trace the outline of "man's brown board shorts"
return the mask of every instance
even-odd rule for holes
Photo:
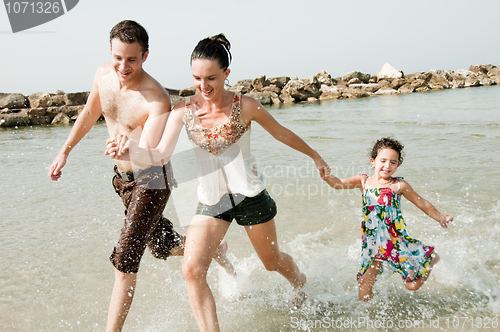
[[[125,181],[120,174],[115,165],[115,175],[113,179],[113,185],[117,194],[121,197],[125,208],[125,222],[118,243],[110,257],[112,263],[119,272],[126,273],[138,273],[140,261],[147,245],[155,258],[166,259],[170,254],[170,250],[180,244],[180,236],[173,228],[172,223],[162,215],[175,182],[171,165],[168,163],[163,166],[153,166],[139,172],[137,176],[130,181]]]

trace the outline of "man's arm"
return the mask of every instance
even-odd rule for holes
[[[50,166],[48,175],[52,180],[57,181],[62,175],[61,169],[65,166],[68,155],[79,141],[86,135],[99,118],[102,112],[97,84],[99,69],[95,76],[93,85],[86,104],[84,108],[79,115],[66,141],[58,154]]]

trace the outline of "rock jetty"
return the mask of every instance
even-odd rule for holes
[[[354,71],[347,73],[341,77],[334,78],[324,70],[313,76],[300,79],[296,77],[282,77],[268,78],[264,75],[256,78],[238,81],[232,86],[225,86],[229,91],[238,92],[248,95],[258,100],[265,105],[293,104],[299,102],[314,102],[320,100],[326,100],[346,98],[358,98],[381,95],[403,94],[438,90],[495,85],[500,84],[500,68],[491,64],[485,65],[471,65],[468,70],[462,69],[454,71],[450,70],[431,70],[427,72],[418,72],[407,75],[386,63],[380,72],[375,75]],[[40,92],[27,96],[17,93],[0,93],[0,127],[9,127],[54,124],[69,124],[76,120],[87,100],[89,92],[65,93],[60,90],[55,93],[48,93]],[[192,87],[180,90],[166,89],[171,97],[173,105],[186,96],[194,95],[197,91]]]

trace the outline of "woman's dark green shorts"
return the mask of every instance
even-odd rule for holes
[[[254,197],[248,197],[241,194],[225,194],[217,204],[213,205],[206,205],[199,202],[196,212],[197,215],[204,215],[231,222],[234,218],[238,224],[244,226],[249,226],[264,223],[273,219],[277,212],[277,208],[275,202],[270,196],[266,190],[264,190]]]

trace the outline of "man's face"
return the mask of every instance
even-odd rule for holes
[[[143,54],[142,46],[138,42],[130,43],[125,43],[116,38],[111,40],[111,48],[112,64],[118,76],[119,80],[123,82],[132,80],[136,75],[142,71],[142,64],[147,58],[149,51]]]

